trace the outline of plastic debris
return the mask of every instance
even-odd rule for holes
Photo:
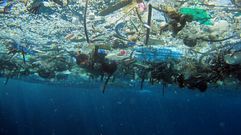
[[[183,55],[183,53],[175,48],[176,47],[136,47],[134,53],[133,57],[137,60],[139,61],[146,62],[151,62],[155,63],[164,62],[168,60],[168,59],[177,60],[181,59],[181,58]]]
[[[197,21],[201,24],[210,25],[212,25],[211,20],[210,21],[211,17],[207,12],[206,10],[199,8],[181,8],[179,12],[182,14],[187,15],[191,15],[193,18],[193,20]]]
[[[237,0],[231,6],[216,4],[211,4],[212,1],[173,1],[161,0],[146,1],[138,0],[80,1],[54,0],[46,1],[38,0],[30,1],[26,5],[25,0],[17,2],[8,0],[0,0],[1,19],[0,24],[1,29],[0,34],[0,76],[8,78],[11,72],[11,78],[30,80],[34,79],[37,82],[43,82],[61,84],[77,84],[80,86],[102,80],[106,80],[102,90],[104,91],[108,81],[114,84],[127,83],[121,86],[129,86],[130,82],[136,82],[141,81],[141,88],[147,80],[152,84],[176,84],[181,88],[186,87],[192,89],[198,89],[202,92],[206,90],[209,84],[217,85],[217,82],[221,82],[227,78],[231,78],[240,84],[241,80],[240,47],[240,15],[237,3]],[[10,10],[11,12],[4,13],[2,9]],[[11,6],[7,8],[11,3],[15,7],[11,10]],[[215,22],[212,26],[211,16]],[[25,61],[23,66],[22,58]],[[91,82],[90,79],[96,80]],[[193,7],[193,5],[201,7]]]
[[[5,7],[7,4],[7,0],[4,0],[0,2],[0,7]]]

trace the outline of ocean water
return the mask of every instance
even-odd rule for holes
[[[110,86],[104,95],[99,88],[93,88],[89,87],[83,88],[77,88],[53,86],[38,84],[28,83],[21,81],[10,80],[7,86],[0,86],[0,134],[3,135],[174,135],[179,134],[194,135],[212,135],[216,134],[221,135],[240,135],[241,131],[240,127],[241,123],[241,98],[240,89],[224,88],[219,88],[211,89],[204,93],[184,89],[180,89],[170,86],[166,88],[164,96],[160,87],[144,88],[143,90],[137,89],[123,89]],[[0,81],[3,82],[2,78]]]

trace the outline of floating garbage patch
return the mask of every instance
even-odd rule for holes
[[[235,86],[240,89],[241,75],[241,0],[191,0],[187,1],[165,0],[112,0],[108,1],[104,0],[30,0],[0,0],[0,77],[7,79],[2,85],[7,85],[9,80],[14,79],[37,83],[54,84],[65,86],[99,85],[104,93],[108,85],[119,87],[135,87],[139,88],[148,87],[147,84],[152,85],[164,84],[164,86],[175,85],[181,88],[187,88],[195,90],[205,91],[212,87]]]

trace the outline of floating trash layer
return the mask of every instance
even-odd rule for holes
[[[0,0],[0,76],[6,78],[5,84],[6,86],[9,79],[20,79],[26,81],[53,84],[61,84],[66,86],[77,85],[92,84],[96,82],[103,82],[102,91],[105,92],[107,84],[118,86],[135,87],[138,83],[140,88],[144,87],[144,83],[170,85],[176,85],[182,88],[185,87],[202,91],[208,90],[208,86],[240,85],[241,77],[241,50],[240,29],[241,25],[240,0],[208,0],[178,1],[156,0],[145,1],[141,0],[130,0],[126,1],[118,0],[105,1],[85,0],[55,0],[51,1],[33,0],[21,0],[17,1],[4,0]]]

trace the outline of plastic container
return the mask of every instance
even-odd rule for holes
[[[158,63],[159,62],[164,62],[170,59],[176,60],[180,60],[182,58],[183,54],[182,52],[178,50],[174,47],[150,47],[152,48],[146,47],[137,47],[133,49],[135,50],[134,51],[133,56],[137,61],[148,62]]]

